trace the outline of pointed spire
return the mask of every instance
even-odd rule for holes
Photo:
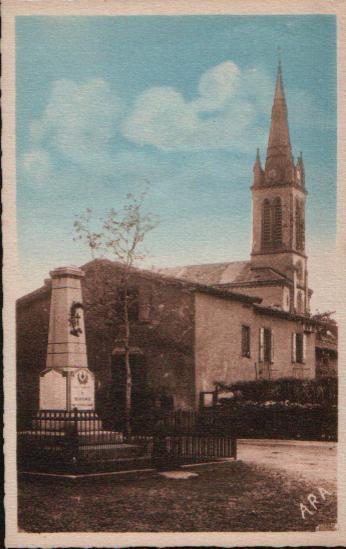
[[[254,185],[257,185],[262,183],[263,181],[263,177],[264,173],[262,168],[260,156],[260,150],[261,149],[257,148],[256,157],[253,169],[254,177]]]
[[[293,173],[292,153],[289,134],[287,108],[284,90],[281,61],[279,58],[276,83],[274,98],[271,117],[271,124],[268,145],[265,172],[266,180],[277,180],[283,182],[290,180]]]
[[[297,160],[296,167],[296,177],[297,183],[303,186],[304,188],[305,182],[305,172],[304,167],[303,154],[300,150],[300,154]]]
[[[300,153],[297,159],[296,166],[299,167],[300,167],[300,169],[304,170],[304,167],[303,154],[301,150]]]

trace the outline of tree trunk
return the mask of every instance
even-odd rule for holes
[[[125,404],[125,435],[129,438],[131,435],[131,408],[132,386],[132,380],[130,358],[130,349],[125,347],[125,355],[126,377],[126,381]]]
[[[124,284],[124,313],[125,333],[124,337],[125,359],[126,378],[125,399],[125,433],[126,437],[131,437],[131,408],[132,386],[132,376],[130,360],[130,327],[129,314],[128,291],[128,282],[127,277]]]

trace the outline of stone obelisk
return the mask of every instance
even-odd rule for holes
[[[50,272],[52,283],[46,368],[40,375],[40,393],[39,398],[40,410],[70,411],[74,410],[85,411],[93,411],[95,407],[95,388],[94,375],[88,368],[81,284],[84,273],[80,268],[71,266],[58,268]]]

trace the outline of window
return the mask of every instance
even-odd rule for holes
[[[288,288],[284,288],[283,301],[283,306],[284,310],[289,311],[290,309],[290,292]]]
[[[272,363],[274,355],[274,349],[273,334],[271,329],[267,328],[260,328],[260,339],[259,358],[259,362],[265,362]]]
[[[280,198],[276,198],[273,203],[272,215],[273,225],[272,229],[273,241],[274,246],[282,244],[282,207]]]
[[[201,408],[214,406],[214,405],[216,401],[216,395],[215,391],[202,391],[200,394],[200,406]]]
[[[268,199],[264,200],[262,207],[262,247],[267,248],[272,246],[276,247],[282,245],[282,206],[281,199],[277,196],[271,205],[270,201]]]
[[[299,282],[302,283],[304,283],[304,279],[303,266],[302,261],[298,261],[296,264],[297,277]]]
[[[242,356],[245,357],[250,357],[250,327],[248,326],[243,325],[241,331],[241,348]]]
[[[293,333],[292,336],[292,362],[297,363],[305,363],[306,347],[306,336],[303,332],[299,332],[297,333]]]
[[[303,313],[303,301],[302,292],[298,292],[297,297],[297,312],[299,313]]]
[[[303,251],[305,243],[305,228],[304,223],[303,204],[300,203],[298,198],[295,203],[295,219],[296,241],[296,248]]]
[[[269,200],[265,200],[263,204],[262,211],[262,247],[266,247],[270,246],[271,242],[271,209]]]

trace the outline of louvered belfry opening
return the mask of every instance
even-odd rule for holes
[[[276,248],[282,244],[282,206],[281,199],[278,197],[271,203],[268,199],[264,200],[262,208],[262,247],[265,249],[272,248]]]
[[[262,213],[262,247],[267,248],[271,246],[272,235],[271,226],[271,208],[269,200],[265,200],[263,204]]]

